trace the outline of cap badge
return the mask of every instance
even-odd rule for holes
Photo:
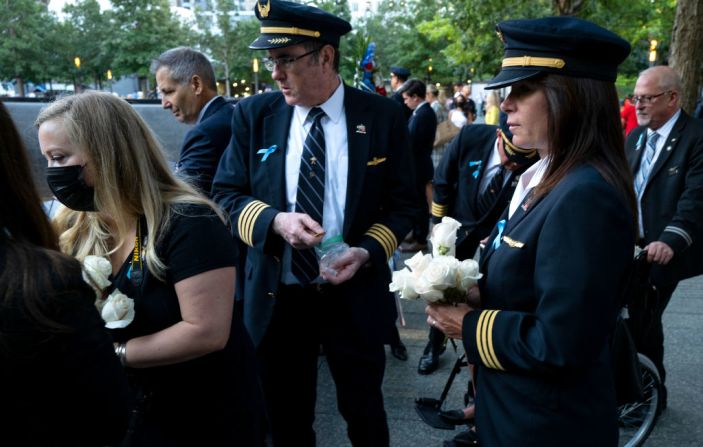
[[[271,8],[270,0],[266,0],[265,4],[262,5],[261,1],[257,2],[257,8],[259,13],[262,18],[267,18]]]

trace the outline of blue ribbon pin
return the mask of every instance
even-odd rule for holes
[[[492,245],[494,250],[498,248],[500,246],[503,232],[505,228],[506,222],[504,218],[497,223],[498,233],[493,241]]]
[[[644,140],[644,135],[646,134],[646,130],[645,132],[641,133],[637,141],[636,146],[636,150],[640,150],[642,148]]]
[[[475,169],[472,175],[474,178],[478,178],[479,175],[481,170],[482,164],[482,160],[479,160],[475,161],[470,161],[469,163],[469,167],[474,167],[475,165]]]
[[[277,145],[274,144],[268,148],[264,148],[257,151],[257,154],[263,154],[262,158],[261,159],[262,162],[265,162],[269,156],[271,154],[277,150],[278,149]]]

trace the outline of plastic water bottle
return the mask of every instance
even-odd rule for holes
[[[337,235],[322,242],[316,249],[317,254],[319,258],[319,264],[320,274],[324,274],[327,276],[336,276],[338,271],[331,267],[350,247],[343,241],[342,235]]]

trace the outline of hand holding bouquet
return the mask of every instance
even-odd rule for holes
[[[459,222],[449,217],[444,217],[442,221],[434,227],[430,239],[434,253],[423,255],[421,251],[417,253],[410,259],[405,261],[407,268],[393,272],[392,281],[389,286],[390,291],[400,293],[401,298],[408,299],[415,299],[422,298],[428,303],[445,304],[466,303],[468,299],[468,290],[475,286],[482,275],[479,271],[477,262],[471,259],[460,261],[454,257],[456,250],[456,233],[460,226]]]

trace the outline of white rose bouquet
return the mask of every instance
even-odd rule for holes
[[[109,295],[104,298],[105,290],[111,283],[109,277],[112,271],[112,267],[110,261],[103,257],[90,255],[83,260],[83,278],[96,291],[96,298],[95,305],[104,321],[106,322],[105,326],[110,329],[123,328],[129,325],[134,320],[134,300],[128,297],[116,289]]]
[[[454,257],[456,249],[455,245],[457,237],[456,233],[460,226],[459,222],[449,217],[444,217],[442,222],[434,226],[430,239],[433,250],[432,255],[419,252],[405,262],[407,268],[393,272],[392,281],[389,286],[390,291],[400,293],[401,298],[408,299],[416,299],[421,298],[430,303],[462,303],[467,302],[467,294],[469,289],[475,285],[482,275],[479,271],[477,261],[471,260],[460,261]]]

